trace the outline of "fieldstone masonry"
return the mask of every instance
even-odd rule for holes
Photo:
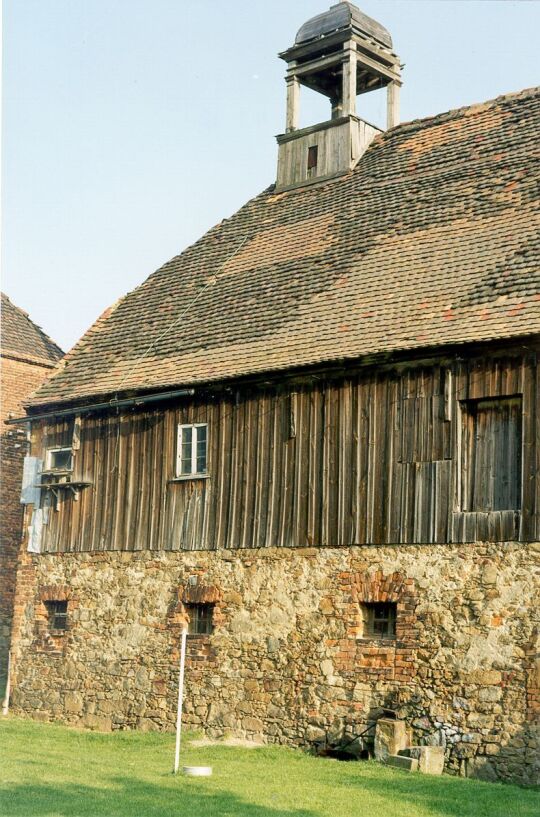
[[[186,601],[198,600],[214,603],[214,634],[190,637],[186,676],[185,723],[214,737],[230,734],[266,742],[308,746],[319,740],[338,741],[342,736],[358,734],[389,709],[406,722],[413,744],[441,746],[445,750],[446,770],[456,774],[539,783],[540,771],[538,661],[540,543],[276,549],[206,552],[114,552],[27,556],[21,566],[18,586],[13,704],[17,712],[100,729],[170,729],[174,728],[179,643]],[[397,633],[394,641],[379,641],[363,637],[361,602],[393,600],[397,603]],[[48,632],[43,610],[46,598],[68,599],[69,624],[65,634]]]

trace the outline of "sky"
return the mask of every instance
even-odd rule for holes
[[[277,149],[274,136],[285,129],[285,64],[276,54],[290,46],[300,25],[332,4],[330,0],[3,0],[2,179],[2,290],[67,351],[107,306],[144,281],[149,274],[275,181]],[[540,27],[540,2],[532,0],[358,0],[357,6],[388,28],[403,65],[401,121],[428,116],[539,84],[537,46]],[[301,89],[301,126],[329,118],[327,99]],[[384,124],[385,100],[381,91],[359,97],[357,114],[376,124]]]

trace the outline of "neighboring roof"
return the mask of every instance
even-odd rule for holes
[[[13,304],[5,293],[1,293],[0,347],[2,354],[8,354],[32,362],[54,366],[64,353],[29,317],[27,313]]]
[[[315,16],[304,23],[297,32],[295,43],[297,45],[326,36],[340,29],[351,27],[361,33],[377,40],[387,48],[392,49],[392,40],[388,30],[372,18],[365,14],[354,4],[347,2],[342,2],[331,6],[329,10]]]
[[[540,88],[398,126],[376,138],[353,171],[335,180],[284,193],[267,190],[211,230],[187,250],[164,265],[99,319],[65,359],[65,366],[37,391],[32,403],[45,404],[123,392],[207,383],[258,373],[424,347],[510,338],[540,332],[540,254],[537,162],[540,125]]]

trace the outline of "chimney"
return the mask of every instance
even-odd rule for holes
[[[287,90],[286,131],[277,137],[278,151],[277,189],[290,189],[341,175],[354,167],[380,129],[362,120],[356,113],[356,96],[383,87],[387,87],[387,128],[395,127],[399,121],[400,60],[392,50],[392,41],[388,31],[349,2],[341,2],[304,23],[297,32],[294,45],[278,55],[287,62],[286,84]],[[327,96],[330,102],[331,118],[314,126],[298,129],[299,98],[302,85]]]

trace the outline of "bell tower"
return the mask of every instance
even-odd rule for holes
[[[392,40],[386,29],[349,2],[340,2],[325,12],[310,19],[298,30],[294,45],[278,55],[287,63],[286,82],[287,94],[286,131],[277,137],[278,147],[277,189],[289,189],[343,174],[353,168],[380,129],[362,120],[356,113],[357,96],[382,87],[387,88],[387,128],[395,127],[399,120],[400,60],[392,50]],[[327,96],[330,102],[331,118],[314,126],[298,129],[300,90],[302,85]]]

